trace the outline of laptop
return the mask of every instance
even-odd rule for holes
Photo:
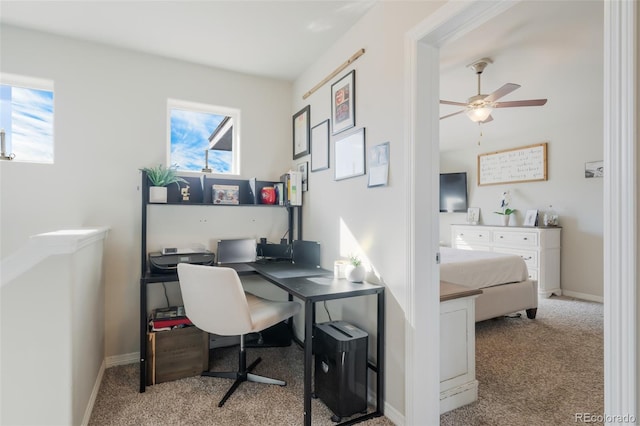
[[[217,265],[229,267],[234,268],[237,272],[252,271],[255,269],[246,263],[256,262],[256,240],[251,238],[247,238],[243,239],[233,239],[219,240],[217,246]]]

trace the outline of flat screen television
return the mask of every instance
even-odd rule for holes
[[[466,172],[458,172],[456,173],[444,173],[440,174],[440,212],[467,212],[468,205],[467,192],[467,176]]]

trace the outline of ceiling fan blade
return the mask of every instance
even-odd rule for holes
[[[515,101],[501,102],[495,103],[494,107],[497,108],[514,107],[537,106],[541,106],[546,104],[547,99],[535,99],[531,100],[525,100]]]
[[[440,104],[452,105],[465,107],[469,104],[465,103],[457,102],[444,100],[440,100]]]
[[[464,110],[460,110],[460,111],[453,113],[440,117],[440,120],[453,116],[460,114],[466,111]]]
[[[507,83],[500,88],[495,91],[484,98],[484,102],[494,102],[500,98],[508,94],[521,87],[520,85],[512,83]]]

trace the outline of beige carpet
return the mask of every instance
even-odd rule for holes
[[[199,377],[188,378],[147,387],[145,393],[138,393],[139,376],[137,364],[113,367],[106,370],[89,425],[272,425],[303,425],[303,351],[296,344],[283,348],[247,348],[248,364],[259,356],[264,360],[255,368],[254,373],[285,380],[288,386],[283,387],[244,382],[221,408],[216,405],[233,382],[226,379]],[[237,369],[237,348],[225,348],[214,351],[215,357],[211,364],[214,371],[227,371]],[[320,400],[312,400],[312,425],[336,425],[330,419],[332,414]],[[394,425],[386,417],[379,417],[361,424],[375,426],[387,426]]]
[[[603,304],[573,300],[562,296],[540,300],[537,320],[531,321],[525,317],[490,320],[477,324],[477,377],[479,381],[479,398],[477,402],[442,415],[441,426],[485,425],[489,426],[550,425],[576,425],[575,413],[586,413],[598,415],[603,414]],[[260,355],[264,360],[256,369],[256,373],[284,379],[289,383],[286,387],[268,386],[244,382],[222,409],[216,405],[230,384],[229,380],[194,377],[148,387],[145,393],[138,393],[138,364],[107,368],[89,425],[299,425],[303,423],[302,389],[303,385],[302,350],[293,344],[286,348],[248,349],[248,362]],[[236,351],[227,349],[218,351],[213,364],[214,370],[233,369],[236,365]],[[313,400],[313,425],[333,425],[331,414],[321,401]],[[387,426],[393,423],[383,416],[362,424]]]
[[[604,412],[603,357],[603,305],[564,297],[553,297],[548,299],[540,299],[537,319],[532,321],[525,318],[505,318],[481,322],[476,325],[476,373],[479,384],[479,398],[477,402],[441,415],[441,425],[449,426],[470,425],[512,426],[549,425],[577,425],[575,413],[588,413],[601,416]]]

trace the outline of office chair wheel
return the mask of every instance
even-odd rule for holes
[[[341,421],[341,417],[334,414],[333,416],[332,414],[331,420],[336,423],[339,423]]]

